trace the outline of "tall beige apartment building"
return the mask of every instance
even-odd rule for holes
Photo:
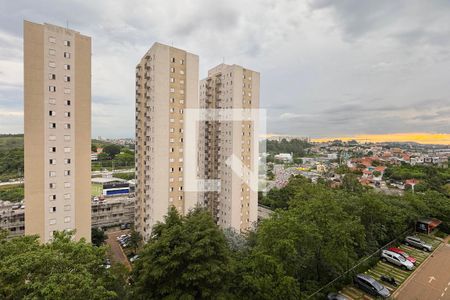
[[[199,75],[198,56],[179,49],[158,43],[155,43],[144,56],[136,67],[136,192],[135,228],[147,241],[150,235],[152,227],[166,215],[170,206],[174,206],[182,214],[186,213],[197,204],[197,196],[195,192],[187,192],[183,189],[185,162],[190,158],[185,156],[184,147],[184,109],[198,107],[198,85]]]
[[[246,232],[257,220],[257,209],[258,204],[256,187],[251,188],[251,182],[257,182],[258,166],[258,137],[254,135],[254,130],[257,125],[257,119],[249,120],[239,119],[231,121],[223,120],[216,121],[211,120],[200,123],[199,140],[199,168],[200,176],[206,179],[219,181],[220,191],[201,192],[199,202],[207,206],[218,224],[224,228],[231,227],[240,232]],[[260,78],[259,73],[236,65],[221,64],[209,70],[207,78],[200,81],[200,107],[204,109],[249,111],[259,108],[259,94]],[[234,170],[228,161],[233,156],[240,162]]]
[[[86,238],[89,242],[91,238],[91,190],[90,186],[91,172],[90,154],[91,146],[91,38],[72,30],[48,24],[43,25],[24,21],[24,100],[25,178],[25,234],[38,234],[42,243],[52,239],[54,231],[76,230],[75,239]]]

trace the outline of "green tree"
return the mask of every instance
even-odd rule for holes
[[[136,254],[138,248],[140,247],[142,240],[142,236],[137,231],[133,230],[132,230],[130,234],[130,238],[128,242],[128,246],[133,249]]]
[[[140,255],[140,259],[136,261],[132,275],[133,287],[133,292],[132,296],[141,299],[216,299],[226,294],[226,278],[229,267],[229,253],[223,233],[214,222],[208,212],[198,209],[191,212],[185,217],[179,215],[173,206],[169,211],[164,223],[157,224],[152,232],[152,236]]]
[[[53,242],[46,244],[39,244],[37,236],[26,236],[7,240],[4,236],[0,237],[0,299],[7,299],[116,299],[117,293],[112,289],[108,288],[109,283],[109,272],[103,266],[106,249],[102,247],[94,247],[83,240],[76,242],[72,240],[71,234],[63,233],[55,233]]]
[[[342,188],[347,191],[352,192],[360,192],[363,190],[363,186],[359,183],[357,176],[354,174],[350,173],[345,175],[342,181]]]
[[[97,152],[97,145],[95,144],[91,144],[91,152]]]
[[[254,299],[256,300],[265,299],[269,300],[274,299],[300,299],[300,292],[298,284],[293,277],[286,275],[281,264],[271,256],[257,252],[249,255],[241,255],[235,261],[234,280],[231,286],[231,290],[233,294],[233,299]]]
[[[108,154],[111,159],[114,159],[116,155],[120,153],[121,151],[121,146],[113,144],[109,144],[104,147],[102,152]]]
[[[100,246],[104,243],[107,238],[107,237],[105,233],[102,229],[98,228],[92,228],[91,230],[92,244],[97,245],[95,246]]]

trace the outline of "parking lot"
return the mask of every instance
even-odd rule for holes
[[[118,230],[120,231],[108,232],[107,234],[108,238],[107,238],[106,242],[110,247],[110,251],[109,249],[111,260],[114,262],[118,262],[123,264],[131,270],[131,266],[118,241],[117,242],[117,237],[122,236],[120,235],[129,233],[129,230]]]
[[[374,267],[365,272],[365,274],[370,275],[390,290],[391,294],[415,271],[407,271],[388,263],[383,262],[380,260]],[[417,260],[415,265],[416,269],[434,252],[427,252],[408,246],[402,244],[397,247],[406,252]],[[340,293],[351,299],[375,299],[374,297],[367,294],[362,291],[355,286],[350,285],[343,288]],[[438,247],[441,242],[433,238],[424,235],[420,235],[420,238],[432,245],[434,250]],[[387,275],[395,278],[398,286],[394,286],[386,282],[380,280],[381,275]]]
[[[394,299],[403,300],[415,299],[422,300],[446,300],[450,299],[450,245],[448,241],[435,250],[432,256],[423,264],[421,268],[414,273],[402,287],[398,289],[394,295]]]

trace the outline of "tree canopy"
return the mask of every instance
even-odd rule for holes
[[[55,233],[54,240],[47,244],[40,244],[36,236],[17,237],[9,240],[6,239],[6,235],[1,235],[0,240],[0,298],[5,299],[115,299],[119,295],[112,289],[114,276],[103,266],[106,248],[93,246],[82,240],[77,242],[73,241],[70,233]]]

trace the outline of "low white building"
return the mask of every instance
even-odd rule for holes
[[[285,162],[291,162],[293,161],[293,157],[292,153],[282,153],[275,155],[275,159]]]

